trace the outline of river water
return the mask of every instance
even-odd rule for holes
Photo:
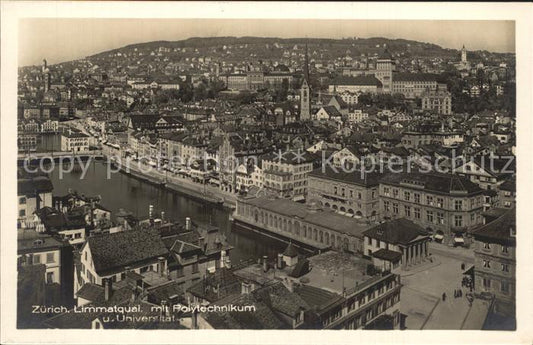
[[[234,248],[229,254],[233,264],[252,258],[256,259],[264,255],[273,258],[285,249],[287,244],[259,234],[232,229],[232,223],[229,219],[230,211],[222,207],[192,199],[186,195],[177,193],[121,173],[111,173],[108,180],[107,175],[107,164],[101,161],[92,161],[89,166],[86,174],[82,177],[82,172],[64,173],[61,179],[58,166],[49,174],[54,187],[53,194],[58,196],[67,194],[69,189],[88,196],[101,196],[102,200],[101,204],[115,214],[121,208],[131,212],[140,219],[147,219],[149,210],[149,205],[153,205],[156,213],[164,211],[166,219],[183,222],[186,217],[191,217],[192,221],[210,223],[219,227]]]

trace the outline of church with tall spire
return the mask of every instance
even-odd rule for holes
[[[305,53],[305,62],[303,68],[304,74],[302,84],[300,91],[300,121],[306,121],[311,119],[310,91],[309,72],[308,50],[308,46],[306,42]]]

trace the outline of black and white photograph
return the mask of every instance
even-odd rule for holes
[[[488,340],[493,333],[504,343],[530,343],[533,339],[518,308],[530,316],[531,282],[527,282],[532,253],[527,201],[531,168],[531,50],[520,56],[518,41],[531,49],[531,33],[524,38],[522,9],[531,17],[531,5],[514,8],[521,21],[463,11],[472,18],[401,18],[384,10],[383,17],[353,18],[358,12],[347,3],[331,5],[348,13],[337,18],[298,15],[298,8],[319,11],[314,3],[166,3],[137,3],[139,16],[119,12],[130,4],[81,3],[77,17],[66,14],[76,3],[49,3],[44,16],[18,10],[14,33],[3,32],[16,47],[8,61],[2,46],[2,86],[14,87],[8,98],[2,90],[2,310],[9,286],[12,328],[26,332],[101,330],[95,336],[118,330],[133,332],[129,341],[142,342],[167,330],[176,343],[184,332],[190,340],[203,331],[288,331],[313,343],[312,331],[344,330],[343,337],[390,334],[425,336],[427,331],[455,331],[456,341],[475,330]],[[247,15],[246,8],[257,6],[274,13],[262,18]],[[224,15],[211,18],[193,14],[208,6]],[[6,63],[14,66],[11,80],[4,82]],[[97,341],[86,333],[75,341]],[[150,13],[176,10],[160,18]],[[275,16],[287,6],[287,16]],[[325,343],[330,333],[319,333]],[[192,14],[179,15],[190,6]],[[81,10],[91,4],[94,12]],[[208,341],[217,343],[215,332]]]

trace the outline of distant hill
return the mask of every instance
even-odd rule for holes
[[[156,41],[133,44],[89,56],[88,58],[97,58],[107,54],[119,52],[127,52],[135,49],[142,50],[153,50],[161,47],[166,48],[207,48],[236,45],[264,45],[268,44],[272,45],[276,43],[282,45],[302,45],[306,43],[311,47],[319,46],[325,48],[333,48],[337,49],[342,48],[359,50],[363,53],[372,53],[378,49],[383,50],[384,44],[393,51],[397,50],[400,51],[408,49],[432,54],[457,54],[457,50],[445,49],[435,44],[402,39],[391,39],[380,37],[371,38],[341,39],[315,38],[288,38],[288,39],[269,37],[193,37],[184,40],[176,41]]]

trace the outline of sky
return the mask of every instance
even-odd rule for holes
[[[494,52],[515,52],[515,26],[513,21],[457,21],[401,20],[312,20],[302,19],[284,20],[266,19],[260,20],[234,19],[132,19],[35,18],[19,20],[19,50],[18,60],[20,66],[40,64],[45,57],[50,64],[73,60],[130,44],[161,40],[176,41],[193,37],[238,36],[278,37],[282,38],[301,37],[337,38],[350,37],[373,37],[400,38],[437,44],[445,48],[461,49],[463,43],[468,50],[486,50]]]

